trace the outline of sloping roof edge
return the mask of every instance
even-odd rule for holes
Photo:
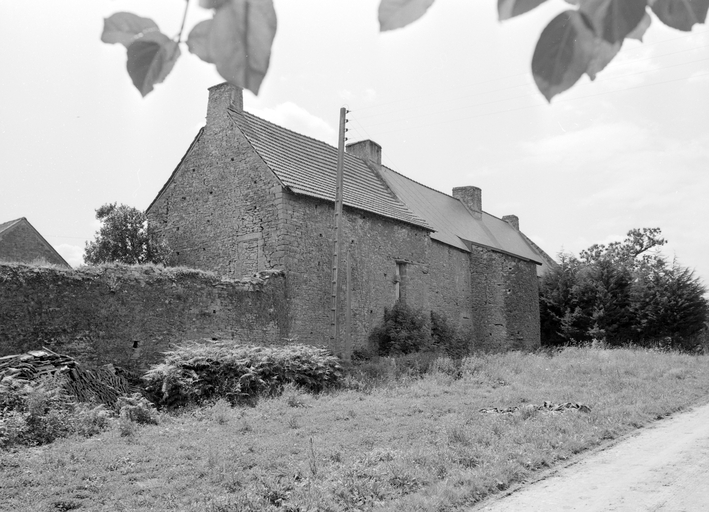
[[[459,237],[466,245],[479,247],[488,250],[511,256],[521,260],[531,262],[541,266],[542,264],[541,262],[521,255],[510,252],[500,248],[479,243],[464,239]],[[447,242],[438,241],[441,243],[445,243]]]
[[[229,109],[231,119],[247,140],[252,148],[276,177],[285,189],[293,193],[334,203],[334,192],[332,196],[321,192],[315,187],[311,188],[302,184],[294,183],[292,179],[282,177],[283,169],[275,168],[270,163],[271,155],[263,154],[258,142],[261,135],[257,132],[266,127],[270,130],[275,130],[278,135],[286,134],[316,147],[323,148],[336,153],[337,149],[330,144],[279,125],[254,115],[248,112]],[[415,215],[381,176],[364,161],[346,152],[344,158],[346,172],[349,164],[362,166],[368,169],[373,179],[380,183],[383,189],[392,202],[395,202],[406,215],[398,215],[393,211],[391,215],[386,211],[376,208],[369,208],[366,202],[358,204],[351,202],[345,193],[344,206],[382,217],[387,219],[394,220],[430,231],[435,231],[426,220]],[[251,134],[252,128],[257,131]],[[347,181],[347,172],[344,180]]]
[[[160,198],[167,188],[172,182],[177,172],[181,167],[184,161],[203,134],[205,127],[201,127],[187,150],[182,157],[169,178],[160,190],[150,205],[146,208],[145,213],[147,214],[154,204]]]
[[[559,264],[550,256],[534,242],[522,232],[520,230],[520,233],[523,238],[540,256],[549,267],[556,268]]]
[[[233,125],[242,135],[246,141],[255,153],[277,181],[285,189],[290,190],[290,187],[286,186],[276,173],[259,152],[254,146],[248,136],[241,128],[232,115],[240,115],[239,111],[230,107],[227,110],[228,116]]]
[[[23,217],[17,219],[5,222],[6,223],[0,223],[0,234],[4,233],[3,232],[11,230],[15,225],[24,219],[27,220]]]
[[[70,264],[60,255],[52,245],[48,243],[44,237],[37,230],[24,216],[20,218],[0,225],[0,233],[8,233],[12,231],[21,224],[26,224],[34,233],[42,244],[49,250],[68,268],[72,268]]]

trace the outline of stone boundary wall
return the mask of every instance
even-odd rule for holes
[[[189,340],[218,339],[231,339],[258,344],[282,344],[289,333],[287,304],[285,297],[285,276],[280,271],[265,271],[247,280],[228,280],[206,272],[181,268],[112,265],[82,268],[77,270],[0,263],[0,356],[21,353],[44,346],[56,352],[69,355],[86,364],[112,363],[140,371],[161,360],[161,354],[173,344]]]

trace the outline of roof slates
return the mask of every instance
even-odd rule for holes
[[[335,196],[337,156],[337,149],[325,143],[291,131],[257,117],[247,112],[238,112],[230,110],[231,117],[269,167],[285,185],[297,193],[333,201]],[[430,225],[423,219],[414,214],[400,199],[396,197],[368,166],[362,160],[345,153],[344,170],[343,201],[345,205],[357,208],[390,218],[429,229]]]

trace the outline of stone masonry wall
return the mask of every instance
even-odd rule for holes
[[[282,268],[282,252],[278,252],[277,244],[279,219],[276,204],[280,200],[281,186],[233,123],[226,112],[231,100],[228,88],[214,88],[210,93],[210,99],[207,126],[190,149],[164,190],[148,210],[148,218],[152,227],[167,240],[173,252],[175,264],[213,271],[234,278],[251,275],[260,270]]]
[[[285,278],[279,272],[267,272],[249,281],[231,281],[203,272],[172,268],[112,266],[71,270],[0,264],[0,356],[24,352],[45,346],[55,351],[76,357],[82,362],[97,364],[113,363],[140,370],[160,360],[160,354],[173,343],[194,339],[237,339],[248,343],[267,344],[282,343],[287,334],[287,304],[284,299]]]
[[[426,307],[427,301],[429,253],[431,242],[427,231],[345,206],[343,216],[342,275],[343,291],[341,296],[344,304],[344,291],[346,271],[344,263],[346,247],[350,248],[352,284],[352,331],[354,348],[362,348],[371,329],[381,321],[385,307],[391,307],[395,302],[395,280],[397,261],[403,263],[406,269],[401,285],[408,303],[415,307]],[[291,300],[292,335],[302,342],[327,347],[331,333],[331,284],[334,231],[334,203],[285,193],[283,205],[284,232],[293,234],[285,261],[288,277],[287,292]],[[340,324],[345,325],[344,307]]]
[[[0,261],[11,262],[31,263],[36,261],[42,259],[51,264],[55,264],[65,266],[65,262],[57,257],[55,253],[46,246],[37,236],[34,230],[23,221],[7,232],[2,235],[2,244],[0,244]]]
[[[470,257],[473,316],[472,322],[475,344],[481,348],[491,348],[502,350],[534,349],[540,346],[538,291],[535,264],[504,254],[473,246]]]
[[[431,254],[429,304],[428,309],[445,315],[450,325],[465,332],[470,331],[474,315],[472,295],[474,291],[471,286],[470,254],[447,245],[433,240]]]

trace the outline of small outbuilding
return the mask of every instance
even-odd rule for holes
[[[0,224],[0,261],[7,262],[17,262],[29,264],[36,263],[47,263],[68,268],[72,268],[65,260],[44,238],[30,223],[27,218],[24,217]]]

